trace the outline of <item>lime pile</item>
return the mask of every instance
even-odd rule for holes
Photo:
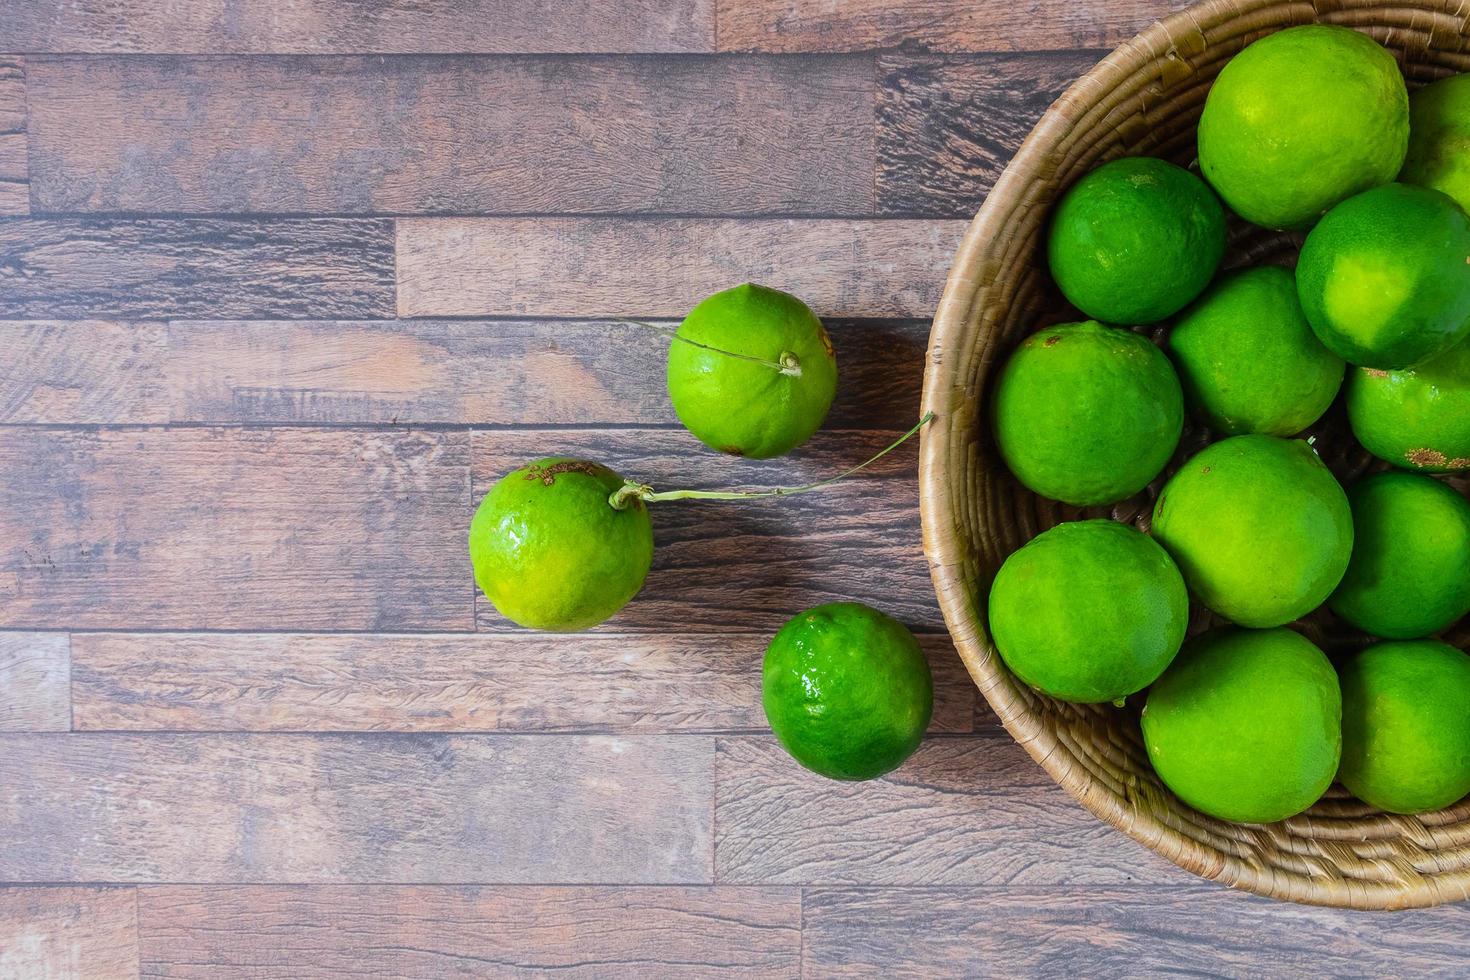
[[[1083,176],[1060,198],[1051,220],[1047,256],[1055,285],[1086,320],[1044,327],[1022,341],[998,372],[990,400],[996,450],[1021,485],[1064,504],[1145,515],[1147,534],[1111,519],[1079,519],[1047,529],[1007,558],[990,584],[987,615],[995,648],[1015,677],[1043,694],[1069,702],[1125,704],[1136,693],[1145,750],[1160,779],[1185,803],[1221,819],[1262,824],[1292,817],[1313,805],[1336,779],[1370,805],[1402,814],[1448,807],[1470,791],[1470,655],[1444,641],[1470,611],[1470,499],[1444,475],[1470,472],[1470,100],[1470,75],[1447,78],[1410,95],[1393,56],[1370,38],[1343,27],[1312,25],[1281,30],[1246,47],[1221,72],[1208,94],[1198,130],[1198,173],[1149,157],[1114,160]],[[1251,224],[1306,233],[1294,269],[1267,265],[1221,272],[1228,210]],[[1316,452],[1314,427],[1340,399],[1353,436],[1378,460],[1345,489]],[[1309,615],[1341,626],[1312,633],[1342,638],[1326,652],[1291,626]],[[1208,443],[1175,460],[1187,411]],[[1186,640],[1190,598],[1200,606],[1202,631]],[[1140,328],[1161,324],[1159,345]]]

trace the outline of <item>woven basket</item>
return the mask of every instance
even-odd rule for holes
[[[1134,153],[1161,156],[1187,166],[1193,160],[1195,127],[1210,82],[1228,60],[1252,40],[1287,26],[1316,22],[1350,25],[1383,43],[1399,60],[1412,87],[1470,68],[1470,0],[1320,0],[1315,4],[1265,0],[1209,0],[1162,21],[1118,49],[1072,86],[1040,120],[994,188],[962,241],[933,325],[923,404],[937,415],[922,437],[920,481],[925,549],[947,624],[972,677],[1007,729],[1060,784],[1093,813],[1189,871],[1255,893],[1304,903],[1373,909],[1427,906],[1470,898],[1470,799],[1438,813],[1414,817],[1383,815],[1336,788],[1306,814],[1269,826],[1221,822],[1189,808],[1163,787],[1147,762],[1140,738],[1136,704],[1127,709],[1057,703],[1018,683],[998,657],[985,630],[984,600],[999,564],[1022,543],[1059,521],[1107,515],[1145,528],[1158,485],[1112,508],[1074,509],[1038,497],[1015,482],[995,451],[985,408],[991,376],[1021,339],[1042,325],[1080,317],[1057,296],[1045,273],[1044,228],[1052,204],[1062,190],[1100,162]],[[1344,481],[1381,466],[1353,444],[1336,408],[1315,432],[1319,451]],[[1293,240],[1236,224],[1227,265],[1291,260]],[[1364,642],[1320,612],[1300,627],[1331,652]],[[1200,448],[1209,436],[1188,429],[1175,462]],[[1470,623],[1461,622],[1446,639],[1464,649],[1470,642]],[[1210,626],[1209,616],[1196,616],[1193,632]]]

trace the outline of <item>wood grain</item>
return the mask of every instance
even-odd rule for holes
[[[61,633],[0,632],[0,731],[17,732],[66,732],[71,726],[70,677],[70,654],[67,634]]]
[[[288,429],[75,430],[21,427],[0,432],[0,626],[43,628],[469,629],[472,599],[464,536],[468,520],[468,433]]]
[[[662,379],[668,339],[657,331],[609,321],[407,321],[113,323],[42,321],[0,323],[0,338],[12,356],[0,379],[0,422],[83,424],[184,422],[196,423],[427,424],[547,425],[581,419],[603,424],[677,425]],[[827,324],[838,353],[842,378],[827,428],[881,428],[907,416],[919,399],[928,329],[926,321],[832,321]]]
[[[452,978],[552,973],[569,977],[795,977],[800,953],[800,894],[794,889],[705,888],[479,887],[261,887],[156,886],[139,889],[142,976],[197,979],[287,976],[301,980],[320,977],[379,976]]]
[[[574,641],[542,634],[456,637],[372,635],[82,634],[73,637],[73,699],[77,730],[297,731],[608,731],[647,732],[767,730],[760,694],[760,670],[767,638],[759,634],[733,635],[588,636]],[[934,731],[967,732],[974,730],[976,691],[946,635],[921,638],[936,681]],[[4,676],[4,645],[0,640],[0,685]]]
[[[358,318],[391,316],[394,300],[392,222],[372,219],[317,220],[98,220],[18,218],[0,220],[0,319],[73,318]]]
[[[120,978],[137,976],[139,971],[136,919],[136,897],[132,888],[0,887],[0,976],[20,980],[89,980],[93,978]]]
[[[919,632],[945,632],[920,544],[914,470],[915,445],[895,451],[866,473],[809,495],[735,502],[668,502],[652,505],[656,548],[653,566],[642,593],[598,630],[606,632],[755,632],[768,635],[800,610],[828,601],[859,601],[875,605]],[[475,432],[472,450],[476,504],[499,476],[536,458],[553,454],[590,458],[658,488],[755,489],[798,485],[825,478],[863,460],[891,442],[899,432],[822,432],[788,458],[758,462],[740,461],[708,451],[683,430],[627,430],[581,431],[514,430]],[[483,599],[478,605],[480,630],[517,631]]]
[[[459,0],[453,3],[424,3],[413,0],[379,0],[366,4],[319,0],[275,0],[265,5],[224,0],[191,0],[187,3],[158,3],[151,0],[96,0],[83,4],[54,0],[0,0],[0,24],[5,24],[7,44],[18,50],[49,52],[330,54],[351,53],[459,53],[709,51],[714,43],[714,0],[558,0],[553,5],[535,0]]]
[[[18,56],[0,55],[0,216],[24,215],[29,212],[25,62]],[[7,23],[4,14],[0,11],[0,24]]]
[[[450,219],[404,218],[397,223],[399,314],[414,317],[495,315],[683,317],[696,302],[713,292],[752,280],[798,294],[822,317],[927,317],[934,312],[964,221],[617,219]]]
[[[1102,51],[1037,54],[1001,54],[965,56],[883,55],[879,63],[876,193],[878,213],[971,218],[1019,146],[1054,99],[1101,57]]]
[[[1388,976],[1461,977],[1470,969],[1470,952],[1464,944],[1470,913],[1465,904],[1389,914],[1296,906],[1204,885],[1172,887],[962,888],[807,890],[804,897],[804,967],[807,976],[870,976],[927,978],[937,976],[1241,976],[1288,979],[1304,976]]]
[[[871,214],[873,202],[873,61],[868,55],[804,59],[732,58],[189,58],[32,56],[27,64],[33,210],[51,212],[582,213]]]
[[[855,784],[830,781],[800,768],[772,738],[745,736],[719,738],[716,762],[716,880],[723,883],[824,885],[1055,884],[1181,883],[1186,874],[1101,822],[1068,797],[1007,734],[932,738],[899,770],[876,781]]]
[[[718,0],[718,46],[721,50],[790,52],[859,50],[913,45],[945,51],[1013,51],[1113,47],[1184,4],[1179,0],[1116,0],[1108,3],[1077,4],[1061,0],[1038,0],[1019,4],[993,0]]]
[[[710,881],[711,741],[708,737],[353,735],[0,735],[0,880],[145,882],[696,883]]]

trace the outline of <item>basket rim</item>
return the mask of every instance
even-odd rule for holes
[[[1202,845],[1143,808],[1133,806],[1084,767],[1069,764],[1070,753],[1055,732],[1040,724],[1030,706],[1014,693],[1014,681],[990,644],[977,604],[964,581],[961,517],[948,490],[948,450],[959,434],[953,431],[948,402],[963,389],[950,348],[964,342],[976,292],[973,275],[1017,208],[1027,207],[1021,192],[1036,173],[1044,173],[1057,141],[1096,107],[1093,96],[1135,76],[1138,69],[1195,41],[1195,50],[1202,50],[1205,29],[1251,13],[1278,7],[1296,8],[1309,23],[1319,14],[1356,5],[1348,0],[1203,0],[1149,26],[1113,51],[1078,79],[1050,106],[1019,147],[969,225],[954,257],[934,319],[927,348],[921,412],[933,412],[936,418],[921,431],[919,454],[920,513],[924,550],[945,623],[970,676],[1007,730],[1060,786],[1091,813],[1187,871],[1204,878],[1270,898],[1324,906],[1373,910],[1421,908],[1470,899],[1470,870],[1421,877],[1412,884],[1324,877],[1256,864]],[[1470,23],[1470,0],[1396,0],[1394,9],[1448,14]]]

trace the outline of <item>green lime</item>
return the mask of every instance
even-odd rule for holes
[[[1249,45],[1227,64],[1210,88],[1198,127],[1198,154],[1202,173],[1231,209],[1246,220],[1268,228],[1305,229],[1342,199],[1393,179],[1404,161],[1409,131],[1408,94],[1393,55],[1367,36],[1339,26],[1307,25],[1281,30]]]
[[[469,550],[477,584],[502,615],[524,627],[572,633],[595,625],[615,614],[640,590],[650,567],[653,550],[652,526],[645,505],[635,498],[621,511],[610,505],[609,496],[624,485],[623,479],[605,466],[583,460],[552,456],[506,474],[489,491],[475,513],[469,532]]]
[[[805,442],[823,423],[836,391],[837,369],[834,351],[821,321],[801,300],[784,292],[748,283],[714,294],[697,305],[682,322],[668,354],[666,385],[679,420],[704,444],[723,453],[761,459],[782,455]]]
[[[1470,212],[1470,73],[1447,77],[1419,90],[1410,97],[1410,131],[1408,153],[1399,179],[1408,183],[1434,188],[1454,198],[1461,207]]]
[[[1048,249],[1051,274],[1068,300],[1089,317],[1124,325],[1151,324],[1172,315],[1200,293],[1212,278],[1223,255],[1226,239],[1225,212],[1213,192],[1196,175],[1156,157],[1133,157],[1112,161],[1088,173],[1063,196],[1051,221]]]
[[[1294,815],[1313,805],[1331,784],[1338,767],[1342,740],[1342,701],[1337,676],[1324,653],[1301,635],[1283,628],[1260,630],[1217,629],[1188,642],[1167,672],[1151,687],[1142,715],[1143,736],[1149,758],[1162,781],[1188,805],[1223,820],[1268,824]]]
[[[1431,359],[1470,335],[1470,218],[1452,199],[1438,191],[1402,184],[1389,184],[1359,194],[1334,207],[1307,236],[1296,268],[1301,306],[1318,337],[1328,348],[1357,366],[1399,370]]]
[[[1358,441],[1374,455],[1396,466],[1429,472],[1456,472],[1470,470],[1470,339],[1419,367],[1400,371],[1357,369],[1349,373],[1345,400],[1352,429]]]
[[[1260,435],[1243,435],[1216,442],[1191,458],[1164,486],[1153,510],[1152,533],[1179,565],[1189,587],[1206,606],[1239,625],[1258,628],[1278,626],[1297,619],[1321,604],[1339,583],[1348,564],[1353,540],[1352,514],[1344,491],[1308,443]]]
[[[916,750],[931,718],[933,698],[931,672],[917,641],[903,625],[876,609],[857,603],[833,603],[812,608],[790,619],[771,640],[764,658],[762,677],[764,711],[778,741],[802,766],[835,780],[871,779],[897,768]]]
[[[988,618],[993,639],[1007,666],[1024,682],[1046,694],[1067,701],[1090,703],[1117,701],[1148,686],[1167,668],[1183,641],[1188,620],[1188,596],[1183,579],[1173,561],[1159,545],[1133,527],[1106,519],[1059,524],[1039,535],[1007,558],[991,586]]]
[[[1181,314],[1167,337],[1167,345],[1192,408],[1216,431],[1229,435],[1256,433],[1290,437],[1312,424],[1329,408],[1343,380],[1345,362],[1320,344],[1300,308],[1294,276],[1287,270],[1273,265],[1248,269],[1225,278]]]
[[[1162,470],[1180,439],[1183,421],[1183,398],[1179,382],[1167,358],[1152,342],[1137,334],[1091,321],[1051,326],[1028,337],[1008,359],[997,382],[993,405],[996,439],[1001,456],[1020,481],[1037,494],[1078,506],[1112,503],[1140,491]]]
[[[1341,669],[1343,708],[1343,749],[1339,778],[1343,785],[1365,802],[1389,812],[1410,814],[1436,810],[1449,806],[1470,792],[1470,655],[1435,640],[1381,642],[1353,656]]]
[[[1411,639],[1426,636],[1448,626],[1470,611],[1470,503],[1451,487],[1431,477],[1393,470],[1362,479],[1348,490],[1355,528],[1353,551],[1347,571],[1327,605],[1354,626],[1376,636],[1392,639]]]

